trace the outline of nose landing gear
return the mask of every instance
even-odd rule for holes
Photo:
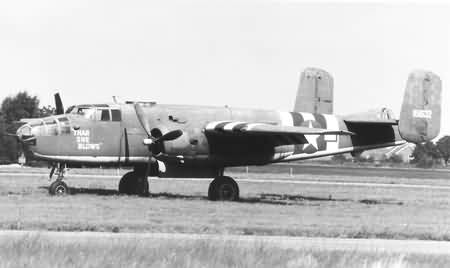
[[[58,164],[53,166],[49,176],[50,181],[55,174],[57,177],[55,181],[51,183],[50,187],[49,188],[49,194],[52,195],[62,196],[65,195],[70,194],[70,189],[65,182],[63,182],[64,177],[67,170],[67,166],[65,164],[58,163]]]

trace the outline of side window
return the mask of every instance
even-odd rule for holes
[[[57,135],[58,133],[58,127],[56,121],[52,118],[48,118],[44,120],[45,125],[47,126],[47,130],[49,135]]]
[[[71,130],[70,128],[70,124],[69,120],[65,117],[60,117],[62,118],[58,118],[58,120],[60,123],[61,134],[70,134]]]
[[[110,113],[109,109],[103,109],[105,110],[101,110],[101,119],[99,120],[104,121],[110,121]]]
[[[122,111],[118,110],[113,109],[112,111],[111,109],[112,121],[121,121],[121,112]]]

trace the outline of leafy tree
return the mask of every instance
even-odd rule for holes
[[[0,135],[0,163],[4,162],[13,161],[17,158],[18,145],[15,137]],[[7,124],[5,119],[3,115],[0,115],[0,133],[3,134],[10,132],[11,132],[11,128],[10,124]]]
[[[347,160],[345,156],[342,154],[336,154],[338,155],[333,155],[331,158],[332,161],[336,163],[342,164]]]
[[[54,108],[50,106],[43,107],[39,107],[39,99],[35,96],[29,95],[25,90],[12,96],[5,98],[2,103],[0,109],[0,133],[15,133],[19,125],[21,125],[16,122],[23,118],[32,118],[49,116],[54,113]],[[0,135],[0,159],[7,159],[11,161],[16,161],[19,153],[21,149],[15,137]]]
[[[403,159],[401,155],[397,154],[392,154],[387,160],[387,161],[398,164],[401,163],[403,163]]]
[[[436,145],[433,142],[429,141],[421,144],[416,144],[416,146],[411,156],[415,159],[411,162],[416,164],[419,167],[423,167],[428,168],[433,166],[434,162],[442,157]]]
[[[2,103],[1,110],[7,123],[11,123],[19,120],[22,118],[31,118],[39,116],[39,101],[37,96],[33,96],[29,95],[26,91],[22,91],[14,96],[10,96],[4,99]]]
[[[444,136],[438,140],[436,144],[439,151],[442,156],[446,166],[448,163],[450,156],[450,136]]]
[[[45,117],[50,116],[55,114],[56,109],[53,107],[49,105],[47,106],[43,106],[38,109],[38,113],[36,117]]]

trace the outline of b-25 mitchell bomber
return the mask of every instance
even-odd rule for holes
[[[310,68],[302,73],[293,113],[269,110],[233,108],[227,106],[219,107],[175,105],[164,105],[151,102],[132,102],[94,105],[79,105],[69,108],[65,113],[59,94],[55,94],[56,106],[56,115],[37,119],[24,119],[25,124],[16,131],[18,138],[36,159],[48,161],[53,167],[49,175],[56,178],[49,188],[50,194],[66,194],[70,190],[63,180],[66,168],[72,165],[95,166],[130,166],[134,170],[124,175],[119,182],[119,193],[145,195],[149,193],[148,176],[166,177],[213,178],[208,191],[208,199],[213,200],[239,200],[239,187],[235,180],[223,174],[226,167],[267,164],[308,159],[344,153],[356,154],[365,150],[399,145],[408,142],[418,143],[430,140],[437,136],[440,128],[441,100],[441,82],[438,76],[430,72],[416,71],[410,74],[405,92],[399,120],[395,119],[388,110],[349,116],[333,116],[333,79],[326,71]]]

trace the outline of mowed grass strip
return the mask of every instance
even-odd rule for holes
[[[450,255],[394,254],[383,252],[366,252],[338,250],[316,249],[282,249],[269,244],[259,243],[239,243],[225,239],[220,241],[216,240],[203,240],[127,239],[110,238],[70,239],[50,239],[44,236],[36,235],[26,235],[9,239],[0,243],[0,266],[5,268],[14,267],[158,267],[306,267],[311,268],[322,267],[445,267],[450,261]]]
[[[47,189],[49,182],[45,177],[9,176],[0,176],[0,228],[5,229],[128,232],[167,232],[307,236],[345,237],[352,238],[376,238],[450,240],[450,191],[446,189],[359,187],[339,185],[317,185],[240,182],[242,202],[210,202],[206,197],[209,180],[191,181],[151,180],[150,187],[152,193],[150,197],[120,196],[116,191],[119,178],[97,177],[68,177],[67,182],[72,188],[74,194],[66,197],[48,196]],[[274,179],[284,179],[286,175],[269,174]],[[325,175],[317,175],[316,179],[323,180],[330,179]],[[240,175],[258,178],[265,174]],[[340,176],[339,181],[349,180],[344,176]]]

